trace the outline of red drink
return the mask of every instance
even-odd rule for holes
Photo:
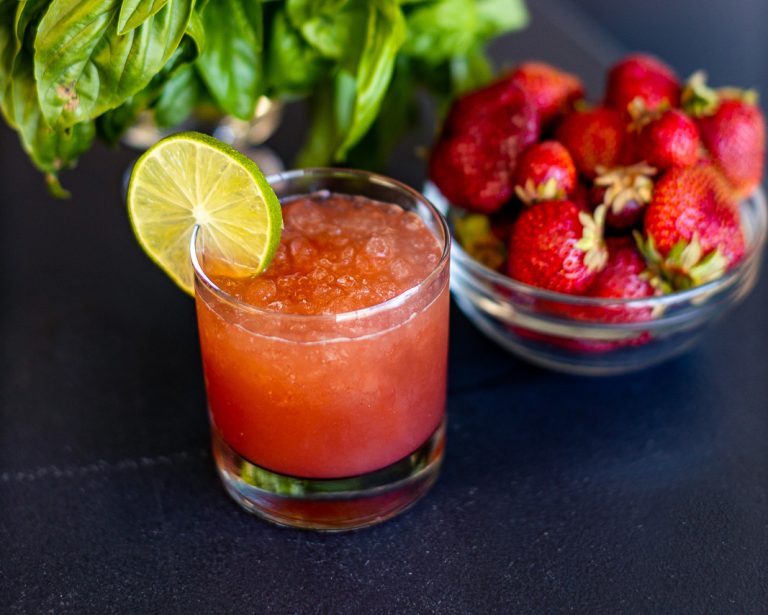
[[[434,479],[441,456],[448,335],[447,234],[438,217],[426,220],[393,201],[409,205],[418,195],[393,184],[388,204],[355,194],[316,193],[283,200],[284,229],[278,253],[270,267],[259,277],[242,278],[227,276],[228,265],[205,261],[197,280],[197,304],[202,355],[212,423],[221,450],[219,466],[226,465],[225,483],[249,508],[280,522],[313,527],[337,528],[364,525],[394,514],[421,494]],[[382,499],[382,477],[376,478],[377,497],[365,496],[365,477],[396,474],[398,483],[414,474],[416,459],[434,469],[430,480]],[[320,511],[311,490],[321,489],[325,507],[330,483],[347,486],[328,510]],[[253,493],[243,496],[243,484],[231,485],[236,479],[260,490],[256,504]],[[345,188],[336,177],[335,190]],[[359,182],[360,174],[348,174]]]

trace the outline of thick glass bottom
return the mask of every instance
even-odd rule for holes
[[[212,427],[214,459],[220,476],[227,491],[244,509],[276,524],[297,528],[330,531],[341,531],[362,528],[382,522],[404,511],[425,494],[436,480],[444,453],[445,439],[445,422],[443,422],[429,439],[414,452],[394,464],[367,474],[342,479],[306,479],[279,474],[253,464],[241,456],[225,443],[214,427]]]

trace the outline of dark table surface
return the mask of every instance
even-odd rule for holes
[[[522,363],[482,337],[457,310],[453,310],[449,384],[449,443],[442,477],[429,495],[407,514],[380,526],[344,535],[326,535],[275,528],[248,515],[227,498],[217,480],[209,453],[208,431],[193,305],[142,253],[131,235],[120,194],[121,177],[133,154],[96,148],[66,180],[76,197],[70,202],[52,202],[9,131],[2,129],[0,139],[0,612],[108,613],[175,612],[374,613],[403,612],[475,613],[542,612],[756,613],[768,611],[768,287],[764,276],[751,296],[723,320],[700,347],[682,358],[638,375],[608,379],[585,379],[549,373]],[[533,55],[581,72],[593,92],[601,83],[601,70],[619,51],[575,15],[544,1],[536,3],[532,28],[497,44],[494,53],[510,62]],[[424,169],[405,146],[391,173],[419,186]],[[287,121],[273,142],[283,155],[293,151],[295,121]]]

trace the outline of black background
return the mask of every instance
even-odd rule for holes
[[[193,304],[142,254],[131,234],[119,191],[132,152],[97,147],[65,181],[76,197],[70,202],[52,201],[9,130],[1,129],[0,144],[0,612],[108,613],[272,612],[281,613],[437,612],[441,613],[578,612],[766,612],[768,601],[768,289],[764,275],[754,293],[713,330],[705,343],[685,357],[636,376],[590,380],[554,374],[523,364],[482,337],[457,310],[453,310],[448,403],[448,451],[442,477],[428,496],[408,513],[384,525],[350,534],[324,535],[276,528],[247,515],[223,494],[211,462]],[[550,2],[535,3],[532,28],[495,45],[496,55],[510,63],[524,57],[541,57],[581,73],[592,90],[600,85],[602,70],[621,50],[577,14]],[[419,187],[424,169],[408,142],[393,161],[392,174]],[[304,111],[294,107],[273,143],[283,155],[293,152]],[[427,142],[427,125],[412,141]]]

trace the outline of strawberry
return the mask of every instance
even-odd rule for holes
[[[627,237],[607,238],[606,243],[609,255],[607,263],[585,295],[598,298],[635,299],[647,298],[659,294],[649,280],[645,259],[631,239]],[[594,311],[589,317],[604,322],[636,322],[650,319],[653,311],[648,307],[638,308],[617,304],[598,308],[590,308]]]
[[[620,114],[614,110],[603,107],[598,107],[590,110],[574,112],[566,115],[556,132],[556,138],[569,150],[579,172],[587,178],[591,179],[595,177],[599,165],[610,169],[620,163],[626,132],[626,125]]]
[[[477,132],[439,140],[433,149],[429,162],[429,177],[452,204],[471,210],[490,213],[497,210],[512,196],[511,175],[506,161],[489,153],[490,148],[483,138],[482,134]]]
[[[509,79],[502,79],[493,82],[483,87],[465,94],[454,100],[444,123],[444,133],[462,133],[473,129],[485,118],[491,116],[500,109],[509,109],[513,111],[518,107],[532,103],[530,98],[523,89]]]
[[[513,183],[518,154],[539,138],[538,114],[523,91],[515,85],[495,83],[457,100],[450,113],[441,136],[434,148],[429,163],[429,176],[449,201],[455,205],[483,213],[495,212],[513,195]]]
[[[632,101],[639,97],[647,109],[653,110],[664,104],[671,107],[678,106],[680,98],[680,84],[673,70],[659,59],[647,54],[634,54],[626,57],[611,68],[608,72],[604,105],[623,113],[628,112],[628,107]]]
[[[557,141],[543,141],[529,147],[522,155],[518,161],[514,191],[524,203],[529,204],[549,200],[562,200],[569,196],[577,185],[577,172],[573,161],[567,149]]]
[[[602,232],[604,208],[596,210],[594,217],[583,211],[572,201],[547,201],[523,210],[513,226],[508,247],[508,275],[519,281],[553,291],[568,293],[582,293],[588,288],[605,264],[606,255]]]
[[[691,77],[683,93],[683,104],[688,111],[696,116],[703,144],[709,152],[713,161],[721,170],[732,187],[737,198],[747,196],[757,187],[762,177],[765,151],[765,119],[757,104],[756,92],[727,88],[716,91],[706,86],[705,74],[698,72]]]
[[[765,122],[763,114],[755,104],[742,100],[734,99],[723,101],[714,115],[699,119],[699,125],[704,143],[711,155],[713,160],[723,172],[738,197],[748,196],[759,184],[762,179],[765,149]]]
[[[604,268],[598,274],[584,296],[593,298],[625,300],[651,298],[659,293],[650,281],[645,260],[631,239],[627,237],[606,239],[608,259]],[[573,304],[545,300],[538,303],[540,308],[557,316],[576,320],[603,323],[635,323],[650,320],[654,317],[654,309],[649,306],[628,305],[622,301],[599,306],[582,304]],[[605,340],[565,337],[543,334],[516,328],[514,332],[522,337],[548,344],[574,352],[585,353],[602,353],[625,347],[642,345],[652,339],[647,332],[640,333],[637,337],[618,340]]]
[[[659,294],[650,281],[648,269],[645,259],[631,238],[627,237],[606,238],[606,246],[608,255],[605,267],[596,276],[593,282],[583,296],[604,299],[638,299],[647,298]],[[637,322],[650,319],[652,315],[652,309],[647,307],[640,308],[619,303],[601,306],[558,303],[549,301],[547,306],[549,310],[559,315],[566,315],[572,318],[600,322]]]
[[[665,170],[674,166],[689,166],[695,163],[699,157],[699,151],[701,143],[696,122],[682,111],[677,109],[669,109],[659,114],[657,118],[651,120],[641,128],[637,140],[637,150],[639,157],[650,165],[661,170]]]
[[[510,74],[509,79],[520,86],[528,93],[539,112],[542,126],[548,125],[559,115],[568,109],[572,103],[584,96],[584,88],[578,77],[541,62],[527,62],[521,64]]]
[[[590,196],[594,206],[605,205],[607,209],[606,216],[606,225],[612,228],[622,230],[634,226],[641,220],[647,204],[650,202],[653,188],[652,178],[657,169],[642,163],[624,167],[617,167],[609,170],[598,168],[599,174],[596,178]]]
[[[666,172],[656,183],[644,220],[645,240],[637,239],[649,263],[674,290],[689,288],[718,278],[742,258],[745,249],[738,206],[721,174],[709,163],[688,167],[676,167]]]

